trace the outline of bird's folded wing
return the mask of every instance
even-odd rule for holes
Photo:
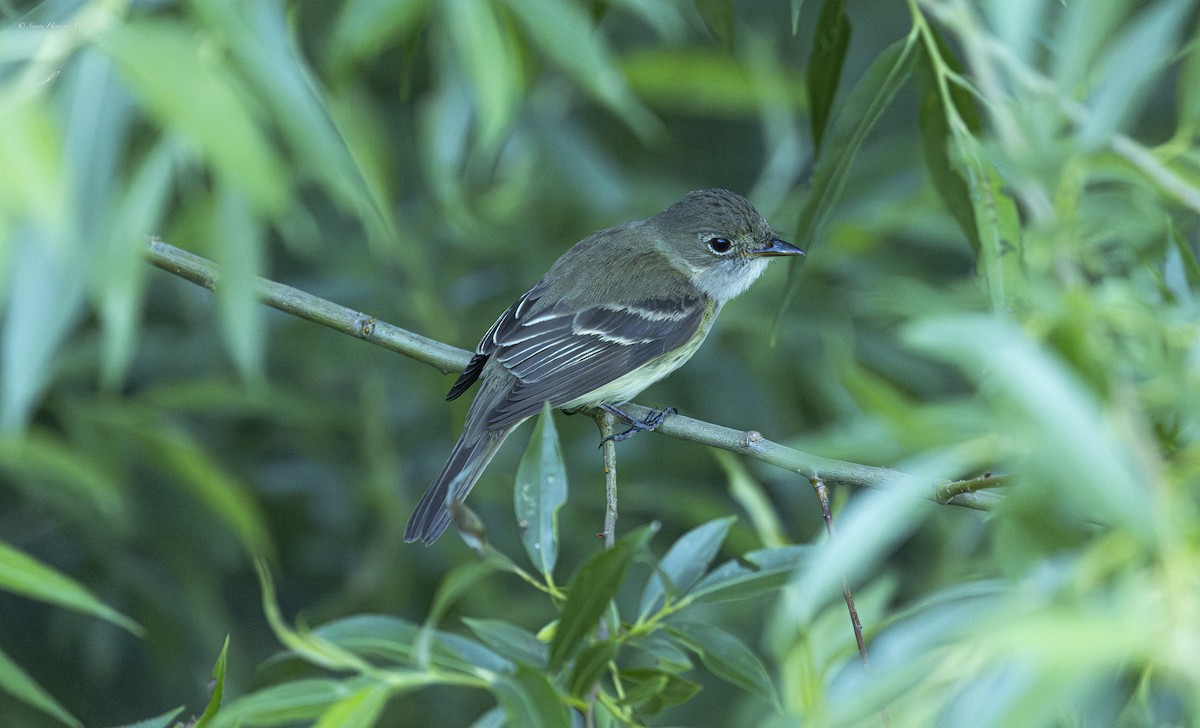
[[[489,332],[490,350],[477,356],[492,357],[515,377],[514,387],[492,403],[485,427],[492,428],[512,424],[537,412],[546,401],[557,407],[577,399],[684,345],[696,332],[704,318],[706,303],[702,297],[696,296],[677,300],[653,299],[627,304],[608,304],[581,309],[552,308],[532,314],[514,305]]]

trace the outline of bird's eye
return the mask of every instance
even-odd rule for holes
[[[719,237],[715,237],[707,241],[707,245],[715,254],[727,254],[732,248],[732,242],[728,239]]]

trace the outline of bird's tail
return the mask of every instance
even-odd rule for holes
[[[498,450],[511,428],[506,427],[498,430],[475,432],[467,431],[460,437],[442,470],[428,487],[407,523],[404,537],[407,542],[420,540],[430,545],[442,534],[451,521],[450,503],[464,500]]]

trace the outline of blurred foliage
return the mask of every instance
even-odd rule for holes
[[[0,5],[0,725],[257,725],[566,725],[591,703],[596,724],[874,725],[921,726],[1188,726],[1200,722],[1200,235],[1200,12],[1195,1],[940,0],[735,3],[721,0],[347,0],[332,3],[54,1]],[[544,423],[521,466],[519,441],[500,454],[471,499],[491,542],[444,539],[430,549],[401,543],[405,517],[455,439],[466,408],[441,402],[449,381],[425,367],[257,305],[250,283],[261,274],[464,348],[571,243],[598,228],[654,214],[688,190],[712,185],[745,192],[782,233],[810,251],[804,267],[778,268],[727,311],[701,353],[642,399],[840,459],[895,467],[911,476],[884,492],[835,492],[837,533],[827,540],[807,480],[663,437],[642,436],[620,446],[621,519],[618,546],[602,550],[603,490],[594,426],[582,417]],[[1013,475],[990,515],[928,504],[911,493],[920,484],[989,472]],[[222,263],[225,283],[216,297],[146,265],[141,255],[152,234]],[[863,670],[840,596],[843,575],[854,585],[873,665]]]

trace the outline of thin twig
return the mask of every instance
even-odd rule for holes
[[[853,596],[846,578],[842,577],[842,591],[849,613],[859,653],[864,666],[869,666],[869,656],[862,633],[862,625],[854,603]],[[833,539],[834,529],[828,488],[824,480],[819,477],[812,477],[810,481],[818,497],[829,538]]]
[[[841,580],[844,600],[847,606],[861,661],[865,669],[870,669],[869,655],[862,632],[862,624],[854,602],[853,596],[847,579],[844,575]],[[824,480],[819,477],[811,477],[810,481],[818,497],[826,527],[828,537],[832,540],[834,533],[834,528],[828,488]],[[890,716],[885,708],[880,708],[880,716],[885,726],[891,727]]]
[[[607,410],[597,409],[594,416],[600,433],[603,456],[603,468],[605,479],[605,488],[606,504],[603,534],[606,548],[612,548],[615,543],[615,534],[618,515],[616,467],[616,453],[615,442],[612,438],[614,434],[614,415]]]
[[[892,469],[847,462],[805,453],[765,439],[759,432],[733,429],[676,414],[664,420],[655,431],[678,439],[707,445],[743,455],[810,478],[818,476],[830,484],[884,489],[904,475]],[[470,352],[416,334],[288,286],[258,277],[258,296],[266,305],[366,341],[432,366],[445,373],[462,370],[471,358]],[[214,263],[154,238],[146,250],[151,264],[210,290],[219,284],[218,268]],[[996,494],[957,489],[956,483],[973,483],[969,481],[930,483],[926,497],[941,504],[988,511],[1000,497]],[[643,418],[652,410],[639,405],[626,404],[621,408],[629,414]]]

